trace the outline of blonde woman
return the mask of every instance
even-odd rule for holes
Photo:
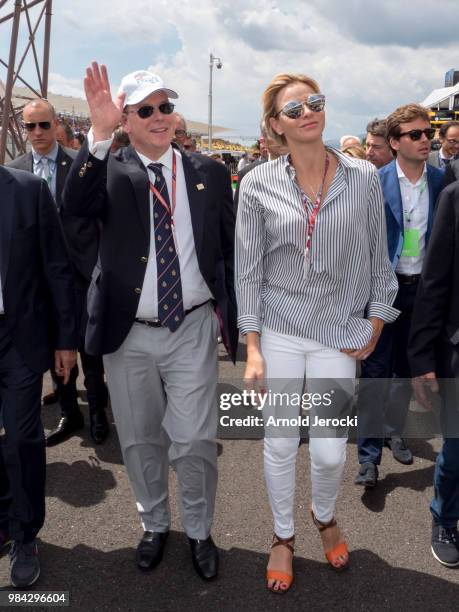
[[[341,151],[346,155],[353,158],[366,160],[366,155],[365,150],[361,145],[351,145],[346,147]]]
[[[364,359],[373,351],[384,323],[394,321],[398,313],[392,306],[397,290],[397,283],[388,259],[382,193],[376,169],[369,162],[351,158],[324,145],[322,138],[325,122],[325,98],[315,80],[304,75],[280,74],[275,77],[263,93],[264,119],[270,136],[290,150],[289,154],[254,168],[241,182],[236,238],[236,283],[239,327],[247,342],[246,380],[255,385],[264,381],[284,381],[289,390],[301,392],[305,375],[309,393],[320,387],[326,377],[340,380],[348,395],[352,395],[357,359]],[[295,467],[300,432],[290,430],[287,436],[265,434],[264,451],[265,478],[274,522],[274,536],[267,572],[267,587],[275,593],[285,593],[293,581],[294,507]],[[335,520],[335,506],[345,461],[347,436],[324,430],[318,435],[310,435],[310,444],[313,520],[320,531],[327,560],[335,570],[343,570],[349,563],[348,548]]]

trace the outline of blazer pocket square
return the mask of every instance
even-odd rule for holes
[[[199,190],[204,190],[205,188],[204,184],[200,183],[196,185],[196,188]]]

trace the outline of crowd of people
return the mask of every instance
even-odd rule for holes
[[[459,279],[459,124],[451,121],[440,128],[440,150],[430,151],[434,133],[427,110],[414,102],[398,107],[386,118],[369,122],[364,146],[358,136],[343,135],[339,150],[323,143],[326,100],[317,81],[307,75],[277,74],[264,90],[259,153],[241,161],[235,194],[224,159],[198,153],[182,116],[173,111],[178,94],[153,73],[139,70],[123,77],[117,99],[112,99],[107,69],[94,62],[87,70],[84,84],[92,124],[81,144],[47,100],[33,100],[25,106],[22,119],[32,150],[0,169],[0,256],[0,548],[10,543],[11,585],[24,588],[35,583],[40,573],[37,538],[45,519],[45,447],[62,443],[85,426],[77,397],[78,351],[88,397],[90,434],[94,444],[102,444],[110,433],[106,410],[110,400],[123,458],[144,532],[136,549],[136,565],[144,572],[160,564],[169,535],[168,466],[177,472],[182,525],[189,541],[193,567],[204,581],[218,577],[219,557],[211,532],[217,486],[217,420],[218,342],[222,341],[233,363],[241,335],[248,347],[244,383],[266,394],[268,388],[282,396],[307,392],[321,397],[334,392],[334,410],[341,414],[354,402],[358,362],[361,370],[357,402],[359,426],[357,486],[375,488],[384,445],[404,465],[414,461],[403,434],[412,387],[402,383],[411,378],[417,400],[429,408],[433,393],[441,392],[444,442],[437,459],[432,505],[432,554],[445,567],[459,566],[459,415],[455,386],[443,383],[458,378]],[[300,407],[273,404],[265,409],[264,472],[273,521],[273,536],[266,576],[267,589],[284,594],[293,583],[295,466],[300,440],[299,425],[284,425],[285,417],[298,417]],[[352,555],[334,514],[346,459],[347,427],[331,427],[320,404],[311,411],[320,423],[309,436],[313,523],[320,533],[327,562],[338,572],[348,568]],[[42,376],[50,368],[55,390],[43,403],[60,402],[63,415],[45,440],[40,416]]]

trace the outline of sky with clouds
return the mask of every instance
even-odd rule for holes
[[[134,70],[148,68],[162,76],[168,86],[178,91],[177,110],[193,121],[206,121],[208,104],[209,51],[222,58],[223,70],[214,70],[214,88],[213,119],[216,124],[231,127],[236,135],[254,138],[258,133],[262,92],[273,76],[280,72],[302,72],[314,77],[327,97],[327,117],[326,138],[334,139],[345,133],[363,133],[366,123],[373,117],[386,115],[399,105],[424,99],[433,89],[443,86],[445,72],[452,67],[459,69],[459,13],[456,0],[309,0],[305,2],[293,0],[124,0],[53,0],[52,49],[50,64],[50,91],[67,95],[83,95],[82,80],[86,66],[93,58],[108,65],[113,92],[117,88],[122,76]],[[9,32],[4,23],[0,28],[0,57],[6,60]]]

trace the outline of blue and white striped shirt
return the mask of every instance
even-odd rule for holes
[[[387,322],[393,322],[400,312],[392,307],[399,286],[388,257],[386,229],[382,191],[376,168],[368,162],[348,157],[336,150],[330,149],[339,162],[335,175],[319,211],[312,239],[310,271],[305,279],[304,258],[308,220],[304,208],[301,189],[295,179],[295,171],[287,155],[255,167],[241,181],[236,229],[236,293],[238,305],[238,324],[242,335],[254,330],[260,333],[263,325],[276,332],[314,340],[332,348],[362,348],[372,337],[372,326],[366,317],[376,316]],[[308,215],[312,212],[313,203],[308,203]]]

